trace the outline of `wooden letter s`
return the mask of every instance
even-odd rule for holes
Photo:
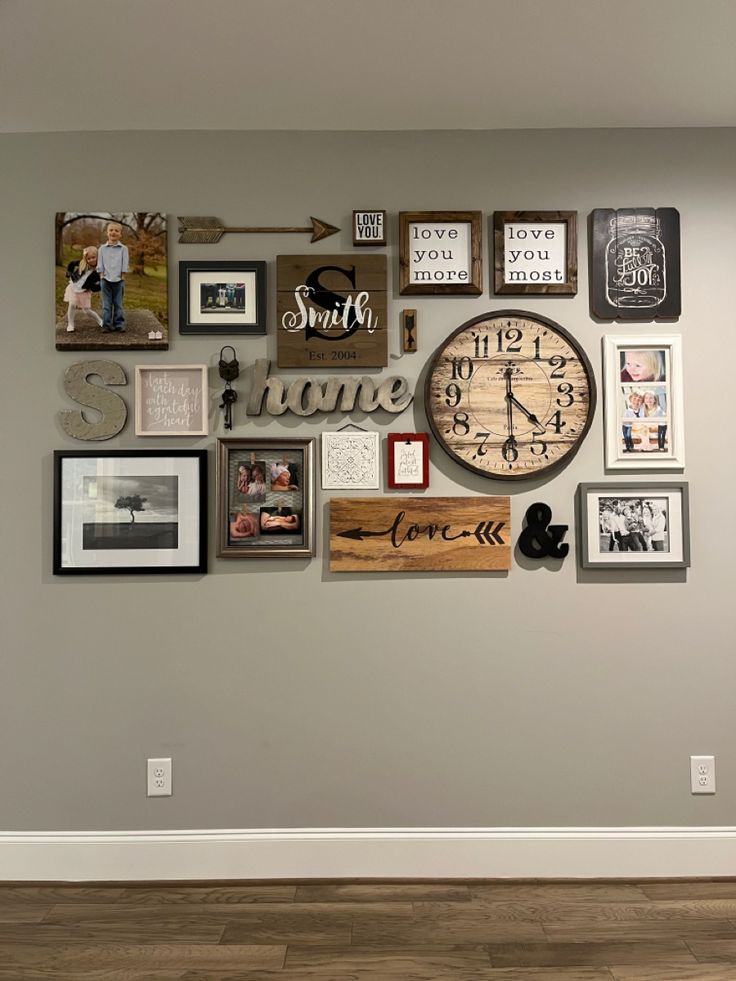
[[[99,376],[105,385],[121,385],[127,383],[127,377],[122,367],[114,362],[102,360],[77,363],[70,366],[64,374],[64,387],[67,394],[73,401],[97,410],[102,413],[102,418],[96,423],[88,422],[81,411],[63,411],[59,413],[59,422],[66,433],[71,437],[82,440],[105,440],[117,435],[124,427],[127,417],[127,406],[121,397],[101,386],[89,383],[86,379],[92,375]]]

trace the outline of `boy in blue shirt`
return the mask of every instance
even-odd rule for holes
[[[124,332],[126,328],[125,314],[123,306],[125,274],[128,272],[129,258],[128,248],[121,243],[123,229],[120,223],[112,221],[106,225],[107,243],[99,247],[98,254],[97,271],[100,277],[103,312],[102,332]]]

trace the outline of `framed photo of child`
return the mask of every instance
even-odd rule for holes
[[[605,408],[605,468],[612,470],[678,470],[685,469],[681,339],[679,335],[658,335],[630,336],[609,335],[604,338]]]
[[[168,345],[167,218],[162,213],[105,213],[57,212],[55,218],[55,345],[57,350],[167,350]]]

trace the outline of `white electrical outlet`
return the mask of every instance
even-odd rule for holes
[[[156,796],[172,796],[172,762],[171,758],[156,758],[147,760],[147,796],[151,797]]]
[[[714,756],[690,756],[691,784],[691,794],[715,794],[716,790],[715,769],[715,760]]]

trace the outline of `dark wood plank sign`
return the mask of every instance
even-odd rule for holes
[[[417,350],[417,309],[406,309],[401,312],[402,334],[402,353],[415,353]]]
[[[280,367],[385,367],[388,363],[387,324],[387,261],[385,255],[337,255],[277,256],[277,362]]]
[[[642,208],[594,209],[591,220],[591,311],[598,318],[638,321],[677,317],[681,314],[680,259],[680,213],[674,208]]]
[[[330,571],[338,572],[509,570],[511,563],[510,522],[510,498],[493,496],[429,498],[388,496],[373,498],[333,498],[330,502]]]

